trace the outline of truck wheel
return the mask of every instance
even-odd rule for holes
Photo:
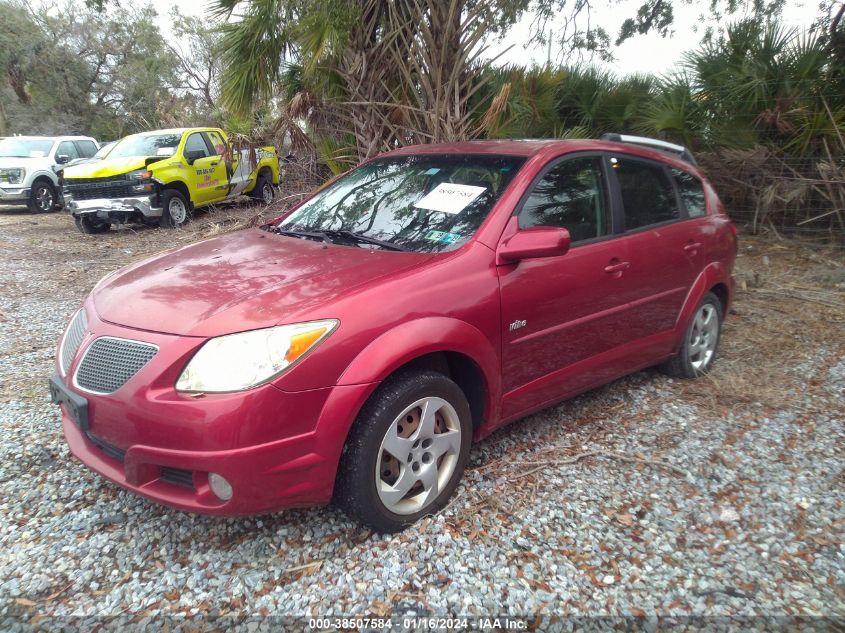
[[[249,194],[253,198],[260,200],[265,204],[268,205],[272,203],[274,199],[274,192],[271,180],[270,182],[263,174],[257,177],[257,181],[255,186]]]
[[[160,219],[160,226],[163,228],[174,228],[186,224],[191,218],[192,212],[190,203],[182,193],[174,189],[166,189],[162,195],[162,199],[163,213]]]
[[[28,203],[28,209],[34,213],[44,213],[49,212],[56,206],[57,197],[55,189],[50,181],[44,180],[37,180],[32,186]]]
[[[75,222],[76,226],[80,232],[91,235],[104,233],[109,231],[111,227],[111,223],[99,220],[86,214],[84,215],[75,217]]]

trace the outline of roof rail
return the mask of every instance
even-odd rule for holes
[[[601,136],[601,140],[638,145],[665,152],[670,153],[693,165],[698,165],[690,151],[684,146],[652,138],[620,134],[616,133],[606,133]]]

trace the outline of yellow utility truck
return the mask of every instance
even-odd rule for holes
[[[269,204],[274,198],[274,185],[279,184],[279,161],[275,148],[269,147],[236,150],[224,132],[217,128],[188,128],[151,131],[128,136],[120,140],[103,160],[66,168],[62,174],[62,190],[65,207],[73,216],[79,230],[87,234],[104,233],[114,224],[130,223],[157,224],[163,227],[174,227],[187,223],[195,209],[235,198],[245,194]]]

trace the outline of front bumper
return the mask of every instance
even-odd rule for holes
[[[24,187],[12,186],[10,187],[0,187],[0,203],[18,203],[27,202],[29,199],[31,191],[31,187]]]
[[[154,195],[123,198],[110,198],[79,200],[74,200],[72,196],[65,192],[65,205],[68,211],[75,216],[79,216],[87,214],[94,214],[100,219],[106,220],[121,221],[128,215],[139,214],[145,218],[160,218],[164,210],[158,203],[158,196]]]
[[[126,425],[128,420],[89,415],[90,430],[83,430],[68,413],[67,404],[61,403],[63,433],[72,454],[90,469],[122,487],[153,501],[181,510],[228,516],[251,515],[288,508],[327,504],[331,499],[337,465],[347,428],[343,411],[340,416],[326,412],[328,418],[317,424],[312,432],[256,445],[225,450],[182,450],[133,442],[122,449],[97,435],[106,426]],[[337,387],[306,394],[305,398],[353,402],[365,393],[364,385],[351,387]],[[208,475],[213,472],[223,476],[232,485],[233,495],[229,501],[219,500],[209,488]],[[286,394],[269,385],[266,390],[277,390],[277,412],[286,411],[288,415],[297,416],[297,410],[288,408],[302,398],[302,394]],[[229,415],[232,426],[240,425],[239,415]],[[194,422],[186,419],[182,421],[186,429]],[[132,423],[140,421],[136,414]]]
[[[188,396],[174,391],[175,379],[186,361],[205,340],[128,329],[102,322],[88,309],[90,333],[81,344],[66,376],[53,376],[53,399],[60,402],[64,435],[73,455],[89,468],[122,487],[154,501],[185,511],[231,516],[262,513],[287,508],[326,504],[331,499],[337,466],[350,424],[375,385],[369,384],[329,387],[297,392],[284,391],[270,383],[241,393]],[[138,373],[110,395],[92,393],[77,386],[73,376],[88,346],[99,336],[120,336],[157,345],[160,351]],[[217,498],[208,485],[208,474],[213,472],[222,476],[232,485],[233,497],[226,502]]]

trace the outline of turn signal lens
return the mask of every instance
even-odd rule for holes
[[[308,351],[330,328],[322,326],[311,330],[295,334],[290,337],[290,345],[288,351],[285,356],[285,360],[289,363],[292,363]]]

